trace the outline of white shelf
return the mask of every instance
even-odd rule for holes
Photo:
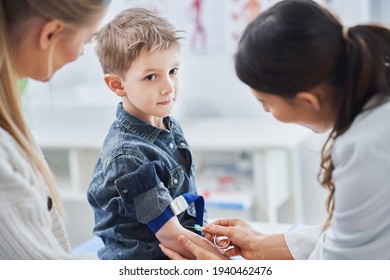
[[[195,119],[182,122],[182,126],[185,136],[193,150],[212,151],[224,151],[228,150],[233,151],[248,151],[278,148],[290,148],[294,147],[306,138],[310,134],[310,130],[300,126],[292,124],[284,124],[267,115],[260,118],[219,118]]]

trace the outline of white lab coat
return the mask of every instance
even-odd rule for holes
[[[341,136],[336,139],[332,149],[332,158],[334,166],[333,177],[335,188],[335,208],[331,225],[326,231],[322,233],[322,227],[312,227],[285,233],[286,242],[292,254],[295,259],[390,259],[390,112],[390,101],[378,107],[362,113],[357,117],[349,129]],[[378,98],[373,98],[366,107],[371,105]]]

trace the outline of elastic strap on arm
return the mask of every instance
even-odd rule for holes
[[[195,203],[196,217],[196,224],[203,225],[204,209],[205,203],[203,197],[199,195],[190,193],[186,193],[181,196],[175,198],[170,204],[158,217],[151,221],[147,224],[150,229],[156,234],[160,229],[168,220],[174,216],[179,214],[186,210],[190,204]],[[201,236],[201,231],[197,233]]]

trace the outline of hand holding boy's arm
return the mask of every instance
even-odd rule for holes
[[[195,259],[194,255],[180,245],[178,241],[178,237],[182,235],[186,237],[198,246],[215,253],[215,254],[222,255],[217,248],[213,246],[211,242],[197,234],[188,230],[181,226],[176,216],[174,216],[164,224],[156,234],[157,239],[166,247],[173,250],[177,252],[181,255],[189,259]]]

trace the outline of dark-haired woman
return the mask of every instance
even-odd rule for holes
[[[249,86],[253,94],[266,111],[282,122],[295,123],[308,127],[317,133],[329,133],[329,137],[323,148],[320,177],[322,185],[330,190],[327,202],[328,219],[324,225],[281,234],[265,235],[257,232],[241,219],[219,220],[205,227],[204,232],[210,236],[215,234],[228,236],[234,244],[234,248],[223,255],[212,254],[195,245],[184,237],[180,237],[181,244],[200,259],[217,259],[240,255],[247,259],[390,259],[390,126],[388,122],[390,118],[390,30],[372,25],[359,25],[349,28],[343,26],[329,11],[310,0],[290,0],[278,3],[255,19],[246,29],[240,41],[235,59],[236,72],[240,80]],[[177,253],[162,247],[163,251],[172,259],[182,259]]]

